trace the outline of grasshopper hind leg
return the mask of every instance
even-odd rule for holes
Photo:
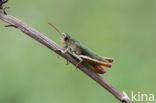
[[[80,59],[79,63],[76,64],[76,69],[83,61],[84,60]]]
[[[115,60],[112,58],[102,57],[102,60],[108,63],[111,63]]]

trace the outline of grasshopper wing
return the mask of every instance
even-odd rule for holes
[[[107,72],[103,69],[105,68],[103,68],[99,65],[95,64],[84,63],[88,65],[88,67],[89,67],[95,72],[99,74],[103,74]]]
[[[88,63],[93,64],[95,66],[100,66],[101,65],[105,67],[109,67],[113,66],[109,63],[106,63],[106,62],[95,59],[84,55],[79,55],[80,58],[84,60],[82,61],[84,61]]]
[[[103,69],[105,68],[103,68],[99,65],[91,65],[95,68],[93,70],[98,73],[101,74],[103,74],[107,72]]]

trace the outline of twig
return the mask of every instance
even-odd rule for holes
[[[58,52],[64,48],[61,47],[53,41],[51,40],[41,33],[29,26],[20,20],[12,16],[7,15],[0,11],[0,19],[15,27],[19,29],[26,34],[36,40],[42,44],[46,46],[53,51],[64,58],[70,62],[74,65],[76,65],[78,62],[79,61],[75,59],[72,55],[67,53],[65,54],[64,54],[60,52]],[[101,77],[101,76],[94,72],[88,67],[82,64],[79,67],[77,67],[89,76],[103,87],[106,89],[119,100],[123,103],[133,103],[129,100],[131,99],[125,98],[125,95],[118,90],[118,89],[114,87],[108,82]]]

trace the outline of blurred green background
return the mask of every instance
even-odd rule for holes
[[[131,91],[145,93],[151,93],[156,95],[156,81],[155,83],[156,75],[156,59],[155,61],[156,53],[156,0],[11,0],[4,6],[8,6],[11,8],[6,12],[22,20],[61,45],[60,38],[54,29],[46,23],[51,22],[57,26],[62,32],[66,32],[79,41],[100,55],[108,57],[113,57],[115,60],[112,68],[106,68],[107,72],[106,74],[101,76],[104,78],[117,88],[131,96]],[[82,71],[77,71],[73,65],[66,66],[66,61],[47,48],[26,35],[22,32],[13,28],[5,28],[4,25],[7,24],[0,20],[0,103],[121,103],[94,81],[87,76]]]

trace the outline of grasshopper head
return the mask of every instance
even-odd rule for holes
[[[68,47],[72,48],[73,45],[74,47],[74,42],[72,38],[66,33],[62,33],[61,36],[61,40],[65,48],[69,48]]]
[[[64,33],[62,33],[61,37],[61,41],[64,43],[66,43],[70,41],[70,36],[68,34]]]

